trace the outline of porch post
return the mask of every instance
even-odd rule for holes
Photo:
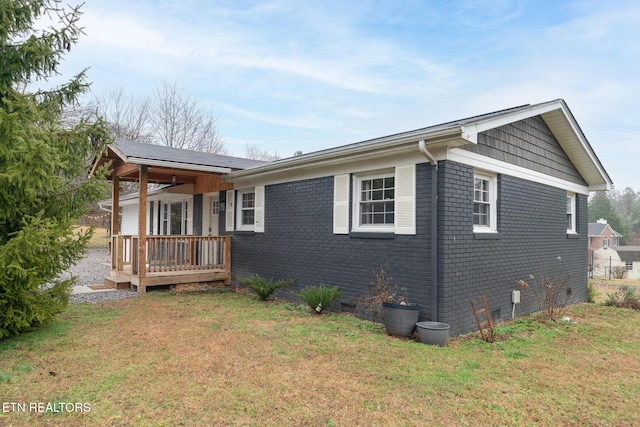
[[[119,188],[119,178],[116,174],[114,169],[112,177],[112,204],[111,227],[111,236],[115,236],[120,232],[119,227],[119,197],[120,193]]]
[[[142,293],[146,292],[145,280],[146,274],[146,234],[147,228],[146,224],[147,206],[147,195],[148,171],[146,165],[139,165],[139,197],[138,230],[138,273],[139,279],[138,292]]]
[[[119,254],[117,240],[118,233],[120,232],[119,225],[119,178],[114,168],[112,176],[112,206],[110,230],[111,231],[110,235],[109,246],[111,254],[111,270],[117,270],[118,260]]]

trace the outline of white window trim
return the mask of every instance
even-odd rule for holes
[[[189,235],[193,234],[193,223],[192,219],[193,211],[193,198],[186,198],[184,199],[176,199],[159,201],[158,205],[160,209],[160,225],[158,231],[158,235],[164,235],[168,236],[172,235],[171,222],[171,204],[181,202],[181,210],[180,233],[175,235]],[[164,227],[165,221],[167,226],[166,235],[165,232]],[[154,211],[154,217],[156,214]]]
[[[396,204],[397,196],[397,183],[394,179],[394,224],[370,224],[360,225],[360,209],[361,185],[362,181],[380,178],[396,177],[395,176],[394,168],[389,170],[370,172],[363,174],[355,174],[353,177],[353,186],[352,209],[353,214],[352,219],[352,231],[357,232],[366,232],[395,233],[395,224],[397,220]]]
[[[475,189],[475,180],[476,178],[485,180],[489,182],[489,226],[472,224],[474,233],[497,233],[497,176],[491,174],[476,172],[473,176],[473,189]],[[473,203],[475,203],[475,196],[473,199]]]
[[[236,231],[255,231],[256,213],[256,202],[255,198],[256,194],[255,188],[246,188],[248,189],[237,190],[236,193],[237,206],[236,213]],[[242,219],[242,214],[243,210],[242,205],[242,196],[245,194],[251,194],[252,192],[254,195],[254,205],[253,209],[254,215],[254,224],[243,224]]]
[[[571,213],[572,221],[571,228],[567,228],[567,234],[577,234],[576,223],[576,194],[572,192],[567,192],[567,199],[570,199],[571,203],[570,210],[571,208]],[[568,213],[570,212],[565,212]]]

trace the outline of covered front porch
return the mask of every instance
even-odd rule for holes
[[[105,279],[105,283],[117,289],[132,287],[143,293],[147,287],[170,285],[176,285],[211,282],[221,282],[226,285],[230,284],[231,258],[231,236],[146,236],[146,258],[141,258],[139,249],[140,241],[138,236],[120,234],[111,237],[111,275]],[[145,259],[144,266],[140,264],[140,259]],[[142,277],[140,271],[144,271]]]
[[[253,166],[260,162],[232,157],[176,149],[127,141],[119,140],[109,146],[104,154],[94,162],[93,173],[101,166],[109,162],[109,173],[106,177],[112,181],[112,196],[109,202],[111,210],[111,275],[105,279],[105,283],[117,289],[132,287],[141,293],[152,287],[213,282],[231,284],[231,236],[220,236],[211,202],[215,203],[220,192],[233,189],[233,184],[224,182],[221,176],[229,172]],[[138,182],[138,191],[135,197],[128,196],[126,211],[121,208],[121,182]],[[148,184],[161,184],[172,199],[166,204],[149,196]],[[176,220],[173,216],[172,205],[182,209],[182,216]],[[182,205],[175,201],[177,197],[183,197]],[[118,215],[122,211],[122,222]]]

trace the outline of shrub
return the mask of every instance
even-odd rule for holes
[[[626,276],[628,272],[626,266],[616,266],[611,269],[611,271],[615,279],[624,279]]]
[[[381,264],[379,270],[372,272],[372,281],[368,284],[366,294],[359,297],[356,302],[356,311],[357,315],[377,321],[383,318],[383,303],[388,302],[408,303],[407,288],[398,286],[395,281],[389,273],[389,264]],[[397,295],[402,292],[402,295]]]
[[[323,284],[318,287],[316,286],[308,286],[303,289],[298,296],[311,308],[318,313],[320,313],[326,308],[330,306],[334,301],[340,297],[342,293],[337,286],[332,288],[327,287],[327,286]]]
[[[568,287],[570,280],[570,276],[562,273],[554,275],[543,274],[537,277],[529,275],[528,281],[522,280],[518,282],[519,286],[525,291],[528,287],[532,293],[538,306],[538,310],[543,318],[554,322],[563,317],[567,311],[573,300]]]
[[[268,300],[271,295],[278,290],[290,285],[295,281],[293,280],[280,280],[274,283],[272,279],[268,281],[264,278],[256,274],[247,278],[239,280],[242,285],[246,286],[258,294],[259,298],[264,301]]]
[[[587,294],[587,302],[592,304],[595,303],[596,295],[596,290],[594,285],[590,283],[589,285],[588,283]]]
[[[619,287],[617,291],[611,294],[607,294],[608,298],[605,302],[605,305],[610,306],[614,306],[622,308],[632,308],[640,311],[640,296],[635,288],[630,287],[625,285]]]

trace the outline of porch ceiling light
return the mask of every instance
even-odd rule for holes
[[[177,179],[176,175],[172,175],[171,181],[171,185],[176,185],[177,181]]]

